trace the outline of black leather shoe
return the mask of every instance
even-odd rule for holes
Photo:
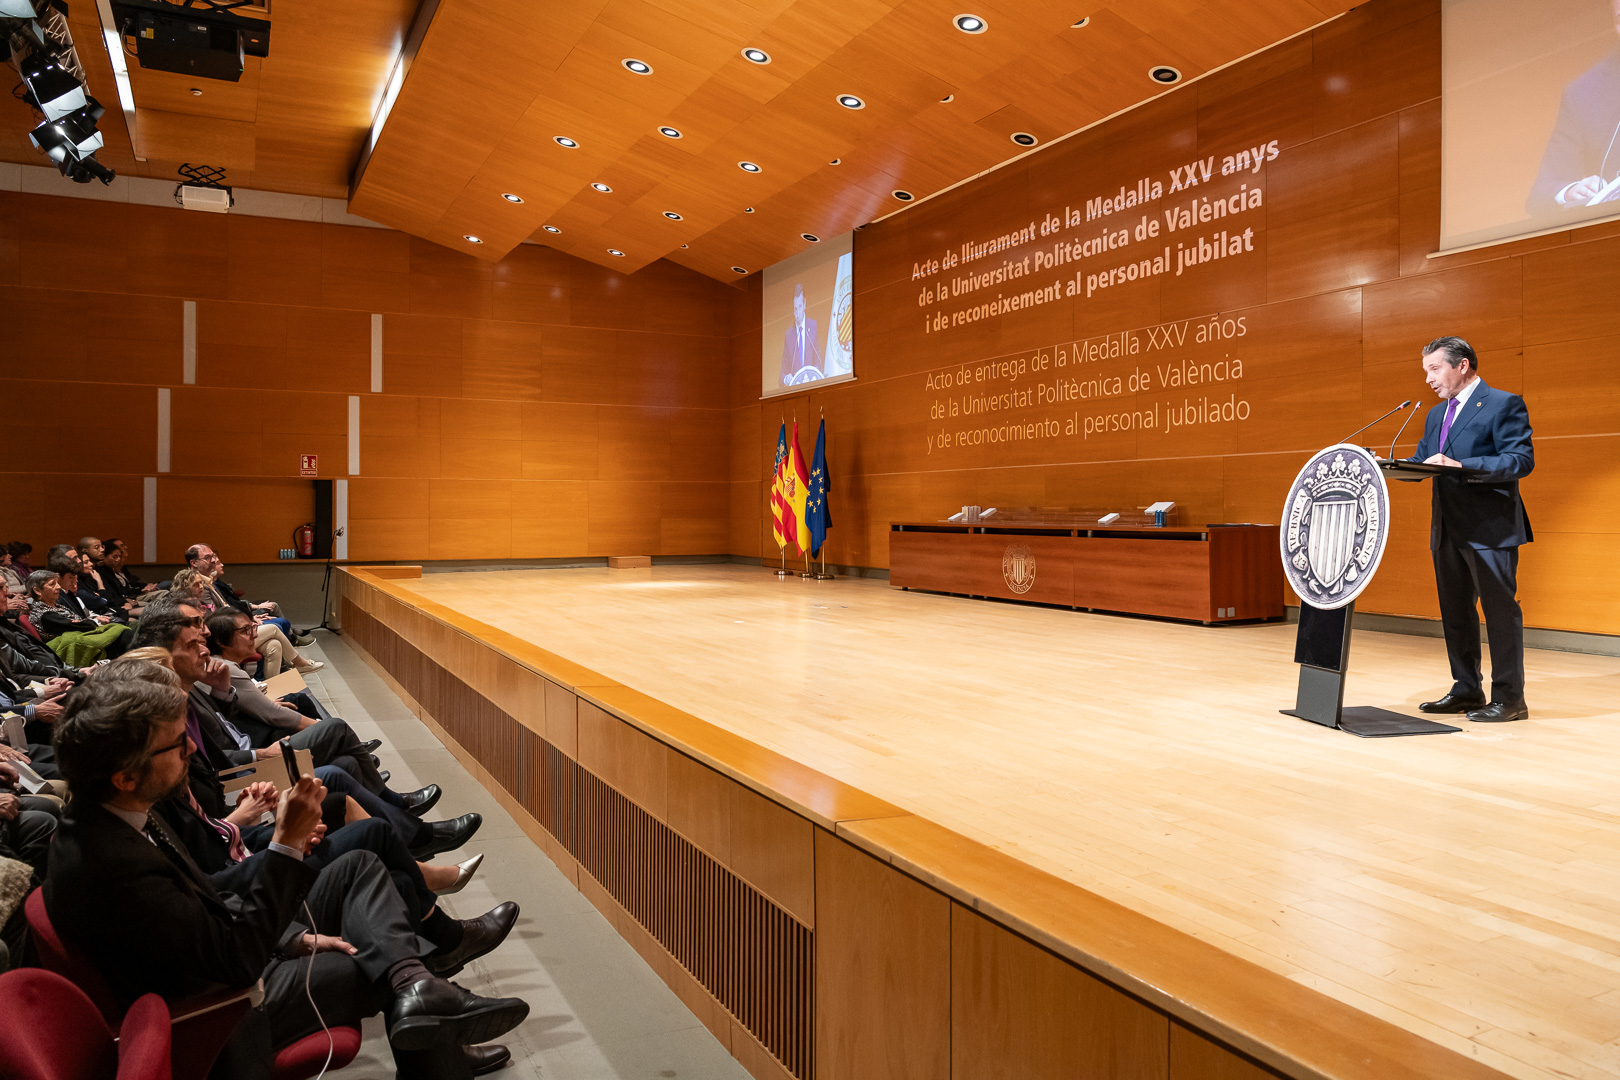
[[[461,943],[454,948],[433,953],[423,959],[424,966],[435,976],[448,978],[460,972],[466,964],[492,951],[504,941],[514,925],[521,909],[516,902],[508,901],[497,906],[479,918],[461,921],[463,935]]]
[[[467,1046],[462,1048],[473,1076],[479,1076],[498,1071],[510,1063],[511,1055],[507,1047],[500,1044],[490,1044],[482,1046]]]
[[[1490,723],[1507,722],[1528,719],[1529,715],[1527,706],[1522,702],[1515,705],[1493,702],[1483,707],[1470,710],[1466,714],[1467,719],[1474,722]]]
[[[382,744],[380,739],[373,739],[361,743],[352,750],[348,752],[355,756],[373,754]]]
[[[473,836],[481,825],[482,819],[478,813],[470,813],[449,821],[426,823],[429,836],[427,841],[410,848],[411,854],[419,861],[461,847]]]
[[[529,1004],[517,998],[483,998],[442,979],[435,978],[417,981],[395,998],[388,1011],[388,1037],[393,1046],[406,1051],[424,1050],[443,1045],[469,1045],[488,1041],[517,1027],[528,1016]]]
[[[1463,713],[1481,708],[1487,704],[1483,697],[1470,697],[1449,693],[1435,701],[1425,702],[1418,705],[1418,710],[1426,713],[1445,714]]]
[[[423,816],[436,805],[442,794],[441,788],[435,784],[430,784],[415,791],[401,795],[403,801],[402,808],[408,813],[415,817],[419,818]]]
[[[388,770],[379,770],[379,778],[384,785],[388,784],[391,779],[391,772]]]

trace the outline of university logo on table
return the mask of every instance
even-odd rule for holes
[[[1005,550],[1003,558],[1003,573],[1005,582],[1010,590],[1021,595],[1028,592],[1034,583],[1036,574],[1036,561],[1025,544],[1009,544]]]
[[[1285,576],[1296,593],[1313,607],[1337,610],[1351,603],[1370,582],[1380,562],[1388,538],[1389,498],[1386,482],[1372,455],[1362,447],[1341,443],[1318,452],[1305,465],[1290,488],[1284,508],[1284,525],[1281,531],[1281,552]]]

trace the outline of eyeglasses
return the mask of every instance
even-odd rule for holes
[[[169,745],[153,751],[148,754],[148,760],[154,760],[172,751],[184,748],[188,744],[189,735],[183,733],[178,741]]]
[[[244,634],[253,635],[257,628],[251,624],[246,625],[238,625],[235,629],[235,634],[240,635]]]

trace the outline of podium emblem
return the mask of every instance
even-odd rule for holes
[[[1003,560],[1003,573],[1005,583],[1012,592],[1021,595],[1027,593],[1034,584],[1036,573],[1036,561],[1030,552],[1028,546],[1023,544],[1010,544],[1005,550]]]
[[[1341,443],[1318,452],[1305,465],[1290,488],[1284,509],[1285,524],[1281,532],[1283,570],[1291,588],[1313,607],[1330,610],[1344,607],[1354,601],[1370,582],[1380,562],[1388,539],[1389,499],[1386,483],[1371,453],[1360,447]]]

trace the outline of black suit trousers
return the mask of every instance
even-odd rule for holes
[[[1523,613],[1517,599],[1516,574],[1519,548],[1477,549],[1453,543],[1443,535],[1433,553],[1442,622],[1453,679],[1452,693],[1469,697],[1482,696],[1481,647],[1478,608],[1483,609],[1491,659],[1491,701],[1515,705],[1525,702]]]

